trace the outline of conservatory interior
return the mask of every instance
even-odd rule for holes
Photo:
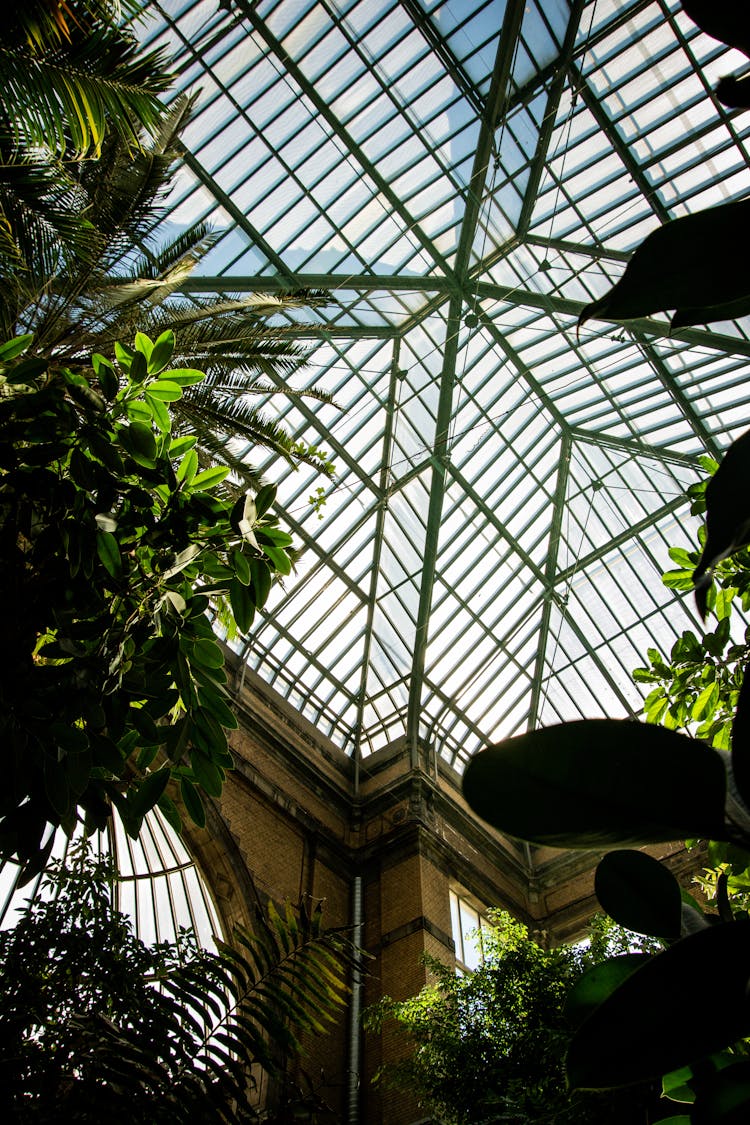
[[[580,936],[594,910],[593,869],[602,849],[570,850],[511,839],[476,816],[462,794],[461,776],[476,751],[539,727],[593,717],[638,719],[651,686],[632,677],[654,647],[666,655],[685,629],[703,629],[691,595],[662,584],[672,548],[695,550],[698,522],[687,493],[750,423],[748,322],[742,318],[674,325],[662,310],[620,321],[581,313],[618,283],[636,247],[661,224],[746,196],[750,182],[750,116],[723,104],[713,92],[720,77],[747,68],[746,55],[702,31],[674,0],[153,0],[138,34],[146,47],[166,47],[176,79],[166,97],[196,96],[155,237],[172,238],[206,222],[212,241],[177,289],[185,297],[282,298],[269,322],[306,351],[292,388],[322,388],[321,398],[292,393],[275,368],[261,369],[277,390],[260,404],[318,464],[235,446],[276,488],[274,512],[300,552],[248,629],[223,633],[230,690],[240,726],[228,738],[235,763],[202,828],[187,825],[181,843],[159,818],[148,818],[140,841],[115,837],[123,902],[150,940],[172,936],[186,918],[207,934],[252,924],[258,903],[322,899],[327,925],[351,927],[371,960],[338,1028],[311,1044],[305,1066],[321,1073],[342,1121],[402,1125],[421,1119],[409,1096],[369,1085],[393,1046],[388,1033],[364,1039],[358,1012],[382,994],[409,997],[425,983],[424,951],[471,970],[478,954],[467,936],[490,906],[506,908],[547,945]],[[662,843],[650,851],[687,880],[696,860],[680,843]]]

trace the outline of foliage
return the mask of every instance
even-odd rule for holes
[[[563,1059],[571,1034],[565,1010],[566,994],[580,978],[588,961],[597,960],[613,945],[612,929],[597,926],[599,944],[593,953],[567,946],[544,950],[530,938],[525,926],[499,910],[490,915],[491,926],[483,930],[484,963],[472,973],[462,976],[429,955],[424,959],[435,981],[416,996],[401,1003],[386,997],[365,1013],[365,1027],[379,1034],[387,1021],[397,1021],[415,1048],[401,1061],[386,1068],[379,1080],[415,1092],[424,1108],[446,1125],[475,1125],[481,1121],[566,1125],[601,1122],[605,1114],[613,1123],[641,1120],[650,1091],[642,1088],[623,1098],[579,1093],[571,1096],[566,1088]]]
[[[734,252],[750,220],[750,199],[720,205],[666,222],[650,234],[633,253],[620,280],[609,292],[585,307],[579,319],[579,327],[594,316],[616,321],[644,317],[659,311],[673,310],[670,324],[674,328],[736,318],[750,313],[750,285],[743,254]],[[710,35],[750,55],[750,12],[747,5],[731,0],[682,0],[682,6],[688,16]],[[730,106],[750,106],[750,80],[730,78],[720,82],[717,92]]]
[[[79,164],[97,156],[108,133],[118,133],[130,148],[139,144],[139,129],[155,129],[164,111],[157,97],[171,82],[162,51],[144,52],[122,17],[135,18],[143,7],[135,0],[116,3],[105,0],[68,0],[64,5],[44,0],[7,4],[0,60],[0,261],[6,292],[17,284],[40,283],[56,273],[70,255],[86,257],[93,229],[78,179]]]
[[[178,945],[145,946],[134,934],[128,919],[111,908],[111,868],[80,849],[69,869],[55,864],[45,876],[46,894],[30,903],[14,929],[0,933],[0,1074],[5,1118],[24,1123],[120,1120],[147,1125],[261,1120],[253,1108],[252,1062],[275,1075],[291,1053],[300,1052],[300,1033],[321,1034],[344,1002],[347,943],[339,934],[322,929],[320,908],[280,914],[271,907],[255,933],[237,932],[234,945],[220,944],[218,954],[197,950],[187,934]]]
[[[78,371],[33,355],[29,336],[13,340],[0,348],[0,585],[4,592],[4,642],[10,659],[0,687],[0,728],[6,753],[5,783],[0,801],[0,849],[37,869],[48,854],[42,839],[48,825],[61,825],[70,833],[82,808],[88,828],[103,826],[114,803],[129,833],[136,836],[145,813],[156,804],[179,831],[179,815],[166,787],[176,782],[187,814],[199,825],[206,819],[200,791],[216,797],[232,760],[224,728],[238,725],[229,705],[223,652],[212,631],[210,598],[227,595],[239,627],[245,632],[268,595],[274,577],[291,572],[291,538],[272,515],[273,487],[234,496],[226,487],[227,467],[199,469],[194,437],[172,435],[170,404],[205,377],[199,370],[169,367],[176,341],[168,330],[154,342],[140,333],[133,347],[115,345],[116,361],[94,355],[95,385]]]
[[[238,300],[229,297],[179,296],[176,292],[213,244],[209,228],[201,223],[157,246],[155,238],[176,165],[183,152],[180,137],[190,118],[194,100],[181,95],[163,113],[156,130],[139,132],[137,151],[118,135],[110,136],[97,160],[81,163],[76,183],[89,225],[85,253],[70,256],[63,268],[17,276],[0,292],[0,320],[6,335],[34,333],[36,353],[59,364],[86,368],[94,351],[110,355],[118,341],[133,339],[138,331],[155,338],[170,330],[177,339],[174,366],[199,368],[207,375],[201,383],[190,385],[173,405],[173,430],[198,437],[196,449],[202,469],[217,463],[226,465],[249,486],[260,487],[259,474],[246,462],[246,447],[266,446],[292,464],[306,462],[328,477],[335,472],[324,451],[299,441],[256,407],[257,400],[279,393],[330,402],[330,395],[316,386],[296,388],[290,380],[303,369],[307,351],[292,338],[289,326],[274,322],[280,314],[321,302],[320,295],[310,291],[278,296],[250,295]]]

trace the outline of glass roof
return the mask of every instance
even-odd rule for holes
[[[696,458],[718,453],[750,423],[750,396],[742,374],[750,351],[747,321],[673,332],[660,317],[623,326],[591,320],[577,333],[578,311],[620,277],[632,248],[662,221],[747,194],[750,116],[728,112],[710,93],[720,75],[748,66],[744,58],[698,31],[674,0],[166,0],[150,4],[149,42],[167,44],[176,62],[178,90],[200,91],[199,109],[184,136],[185,156],[168,203],[165,236],[207,219],[218,237],[185,291],[227,294],[312,288],[329,294],[328,305],[294,314],[294,333],[310,345],[308,379],[334,393],[336,405],[276,399],[273,408],[299,439],[330,451],[336,482],[268,460],[261,467],[278,486],[278,512],[305,550],[295,573],[274,591],[266,614],[239,647],[246,662],[357,761],[401,738],[414,761],[425,745],[456,764],[487,742],[567,717],[637,714],[643,696],[628,674],[653,642],[668,647],[693,617],[689,599],[677,603],[658,578],[668,566],[667,547],[693,538],[683,491],[702,474]],[[323,483],[327,501],[318,513],[308,499]]]

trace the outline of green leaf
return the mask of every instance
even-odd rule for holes
[[[750,1032],[750,1011],[746,998],[747,982],[750,977],[750,921],[740,921],[713,926],[678,941],[639,968],[591,1014],[574,1035],[565,1061],[570,1086],[575,1089],[599,1089],[651,1080],[730,1045]]]
[[[234,548],[231,553],[231,562],[235,572],[236,577],[243,586],[249,586],[251,582],[251,572],[249,563],[242,550]]]
[[[128,799],[128,803],[132,816],[142,819],[159,801],[171,777],[171,767],[167,765],[156,771],[149,773],[141,780],[136,790],[131,789]]]
[[[224,655],[219,645],[215,640],[207,638],[199,638],[194,643],[191,654],[191,660],[195,660],[196,663],[210,669],[217,669],[224,666]]]
[[[196,748],[192,748],[190,754],[190,763],[196,781],[207,794],[214,797],[220,796],[223,787],[224,775],[222,770],[206,755]]]
[[[567,993],[564,1009],[565,1016],[571,1024],[577,1027],[617,989],[633,972],[642,967],[646,960],[650,960],[652,955],[641,953],[629,953],[612,957],[586,970],[573,985]]]
[[[135,335],[135,346],[136,350],[144,355],[147,361],[150,359],[153,349],[153,343],[151,340],[145,333],[138,331]]]
[[[150,375],[155,375],[162,371],[170,361],[174,352],[176,342],[174,333],[170,328],[161,333],[155,342],[152,348],[148,364],[148,371]]]
[[[98,557],[110,575],[114,578],[120,577],[122,573],[122,563],[118,541],[109,531],[99,529],[96,535],[96,545]]]
[[[721,755],[701,742],[661,727],[624,720],[593,719],[557,725],[526,734],[480,752],[471,759],[463,775],[463,791],[473,810],[506,835],[545,845],[588,848],[677,840],[692,836],[727,840],[727,829],[724,822],[725,770]]]
[[[194,449],[189,449],[184,455],[176,472],[176,477],[178,481],[183,482],[188,486],[192,481],[198,468],[198,456]]]
[[[657,937],[670,941],[678,939],[681,932],[682,902],[679,884],[668,869],[645,852],[619,849],[608,853],[599,863],[595,877],[595,892],[602,908],[619,924],[632,931]]]
[[[243,584],[238,577],[233,577],[230,582],[229,589],[230,602],[233,615],[241,632],[246,633],[251,627],[255,614],[256,607],[251,588]]]
[[[272,583],[272,573],[266,562],[260,559],[250,558],[250,565],[252,584],[256,606],[260,608],[264,605],[269,595]]]
[[[92,354],[92,367],[97,377],[104,396],[108,401],[113,401],[118,393],[119,387],[119,381],[113,365],[107,358],[98,353]]]
[[[43,358],[32,357],[14,365],[5,375],[6,382],[13,385],[31,383],[41,375],[45,373],[48,367],[48,361]]]
[[[173,830],[179,835],[181,835],[183,826],[179,812],[173,800],[164,793],[157,803],[158,808]]]
[[[22,334],[11,339],[0,345],[0,363],[5,363],[16,358],[28,349],[34,338],[33,334]]]
[[[272,506],[276,497],[277,487],[273,485],[265,485],[260,488],[255,497],[255,507],[258,518],[262,517]]]
[[[197,437],[186,435],[179,435],[171,437],[169,448],[169,454],[171,458],[175,459],[182,454],[187,451],[194,448],[197,443]]]
[[[181,797],[187,813],[193,823],[201,828],[205,827],[206,821],[206,814],[204,806],[198,791],[193,784],[188,778],[183,776],[180,780],[180,787]]]
[[[143,383],[148,373],[147,362],[147,358],[140,350],[136,350],[132,356],[128,372],[129,377],[132,383],[137,385]]]
[[[230,729],[238,729],[239,723],[236,715],[230,709],[219,691],[213,691],[205,685],[199,692],[199,700],[202,706],[208,709],[222,727]]]
[[[264,554],[268,557],[274,568],[277,572],[283,575],[288,575],[291,571],[292,566],[290,558],[283,549],[265,543],[262,548]]]
[[[207,374],[196,369],[186,368],[178,368],[161,372],[163,378],[182,387],[195,385],[205,380]]]
[[[191,491],[204,491],[223,481],[228,475],[230,471],[228,467],[220,466],[214,466],[194,475],[191,484]]]
[[[182,396],[182,389],[178,384],[164,379],[159,379],[149,383],[147,389],[149,394],[159,399],[164,402],[171,402],[179,400]]]
[[[152,416],[156,424],[162,433],[170,433],[172,422],[171,415],[160,398],[151,394],[150,388],[145,391],[145,398],[150,410]]]
[[[146,467],[154,467],[157,450],[154,435],[150,427],[138,421],[133,421],[127,426],[120,429],[120,438],[123,444],[134,460]]]

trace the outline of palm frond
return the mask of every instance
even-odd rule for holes
[[[120,30],[116,25],[90,25],[86,28],[74,24],[70,40],[59,48],[43,50],[20,46],[0,46],[0,76],[5,104],[16,107],[12,119],[16,138],[26,145],[36,146],[56,157],[73,154],[76,158],[99,153],[107,127],[115,127],[129,146],[138,147],[140,130],[153,128],[163,111],[157,95],[169,86],[172,78],[166,73],[164,51],[143,53],[134,37]]]

